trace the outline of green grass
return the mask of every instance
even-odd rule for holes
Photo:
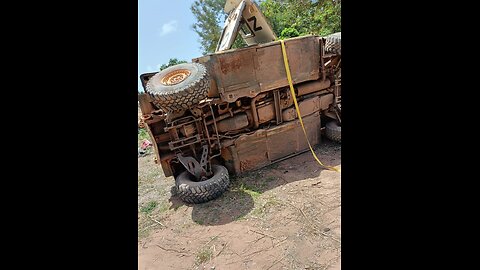
[[[140,142],[144,140],[145,139],[150,140],[150,137],[148,133],[145,129],[140,129],[138,136],[138,141]]]
[[[156,207],[157,206],[157,202],[156,201],[152,201],[148,203],[139,210],[142,212],[148,214],[152,212]]]
[[[258,198],[261,194],[262,192],[255,187],[247,185],[248,184],[242,183],[241,182],[240,188],[239,186],[238,190],[246,193],[250,195],[254,200]]]
[[[204,263],[208,261],[212,256],[212,250],[209,248],[203,248],[203,249],[199,251],[196,255],[196,261],[197,265],[203,264]]]

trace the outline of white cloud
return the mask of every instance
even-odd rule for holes
[[[163,36],[172,32],[174,32],[176,31],[178,26],[178,22],[176,20],[172,20],[172,21],[166,23],[162,25],[162,27],[160,32],[160,36]]]

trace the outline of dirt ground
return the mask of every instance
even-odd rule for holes
[[[323,169],[316,163],[309,151],[300,155],[239,177],[231,177],[231,185],[228,191],[216,200],[197,205],[187,205],[171,194],[171,188],[174,184],[174,177],[165,177],[160,167],[153,162],[154,154],[138,158],[138,269],[340,269],[341,242],[340,221],[341,204],[340,189],[340,173]],[[341,155],[341,146],[325,139],[315,150],[319,158],[327,165],[340,167]]]

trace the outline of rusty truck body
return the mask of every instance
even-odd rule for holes
[[[256,42],[252,36],[259,28],[250,17],[263,15],[252,1],[242,0],[231,6],[229,19],[236,22],[235,27],[227,23],[215,53],[192,59],[191,63],[173,66],[159,72],[146,73],[140,76],[145,92],[139,95],[142,120],[152,140],[157,162],[162,166],[165,176],[175,176],[177,191],[181,199],[189,203],[203,203],[219,196],[229,187],[229,174],[239,174],[266,166],[309,150],[307,141],[300,125],[287,78],[280,41]],[[333,140],[340,141],[341,113],[341,52],[337,43],[340,33],[333,37],[303,36],[284,40],[295,93],[309,142],[313,145],[319,144],[324,133]],[[234,33],[241,32],[244,39],[249,41],[246,48],[230,49],[232,33],[228,34],[229,41],[225,41],[227,30]],[[263,22],[260,29],[270,32],[262,36],[262,41],[276,38],[268,24]],[[245,34],[241,27],[247,28],[250,36]]]

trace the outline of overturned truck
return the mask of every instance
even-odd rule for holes
[[[225,9],[229,14],[215,53],[192,59],[192,63],[179,64],[158,72],[147,73],[140,76],[145,92],[139,95],[139,100],[143,121],[153,143],[157,163],[161,164],[165,176],[174,176],[178,196],[187,203],[201,203],[217,198],[229,187],[229,174],[238,174],[263,167],[310,150],[300,124],[287,78],[281,46],[267,21],[255,3],[249,0],[227,1]],[[309,142],[313,145],[319,144],[323,133],[329,138],[341,142],[341,36],[339,32],[326,37],[306,36],[284,40],[294,90]],[[237,49],[230,49],[238,32],[245,41],[248,47]]]

